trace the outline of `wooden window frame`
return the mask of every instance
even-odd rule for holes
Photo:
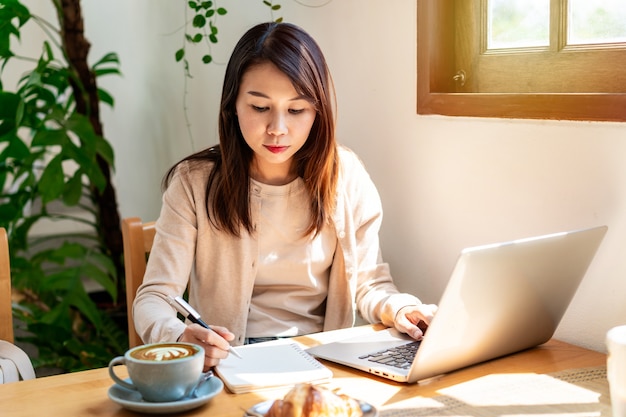
[[[454,12],[454,0],[417,0],[417,113],[421,115],[435,115],[506,118],[574,120],[589,121],[611,121],[622,122],[626,121],[626,93],[455,93],[455,71],[453,51],[455,41],[453,30],[449,30],[455,24],[450,19]]]

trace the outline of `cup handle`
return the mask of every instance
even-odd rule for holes
[[[108,369],[110,377],[118,384],[128,389],[133,390],[138,390],[133,384],[126,381],[117,376],[114,370],[115,365],[121,365],[125,364],[125,357],[119,356],[112,359],[108,365]]]

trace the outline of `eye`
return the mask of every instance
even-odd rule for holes
[[[268,107],[264,107],[252,105],[251,106],[253,109],[254,110],[261,113],[267,111],[268,109]]]
[[[301,113],[304,112],[304,109],[291,109],[290,108],[289,113],[292,114],[296,115]]]

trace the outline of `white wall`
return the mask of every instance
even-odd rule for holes
[[[338,130],[340,140],[358,152],[365,162],[383,198],[385,217],[382,233],[383,252],[399,287],[429,302],[437,302],[460,250],[464,247],[602,224],[610,229],[556,335],[560,339],[604,352],[604,335],[611,326],[626,323],[626,258],[622,252],[626,245],[626,220],[623,214],[626,201],[626,124],[457,118],[416,115],[416,0],[396,0],[383,3],[369,0],[301,0],[311,5],[329,4],[316,8],[305,7],[292,0],[282,0],[281,15],[288,21],[299,24],[315,36],[325,52],[335,80],[339,103]],[[182,69],[173,58],[182,41],[185,2],[168,0],[83,0],[87,35],[92,44],[92,60],[111,50],[120,55],[124,77],[102,80],[117,101],[114,111],[104,109],[104,129],[117,154],[116,182],[122,216],[157,217],[160,204],[159,181],[167,168],[184,155],[216,142],[216,116],[224,65],[191,64],[194,78],[185,85]],[[261,0],[233,0],[226,6],[231,13],[221,20],[221,42],[213,50],[216,60],[225,63],[235,41],[251,24],[271,19]],[[183,88],[189,92],[187,99],[190,137],[183,110]],[[234,10],[240,4],[245,11]]]

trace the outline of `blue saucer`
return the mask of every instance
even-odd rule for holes
[[[200,406],[206,403],[223,390],[224,384],[218,377],[212,377],[200,385],[196,390],[193,397],[185,397],[177,401],[167,402],[148,402],[143,399],[138,391],[128,389],[117,384],[115,384],[109,388],[108,393],[109,398],[116,403],[129,410],[143,413],[160,414],[174,413],[186,411]]]

